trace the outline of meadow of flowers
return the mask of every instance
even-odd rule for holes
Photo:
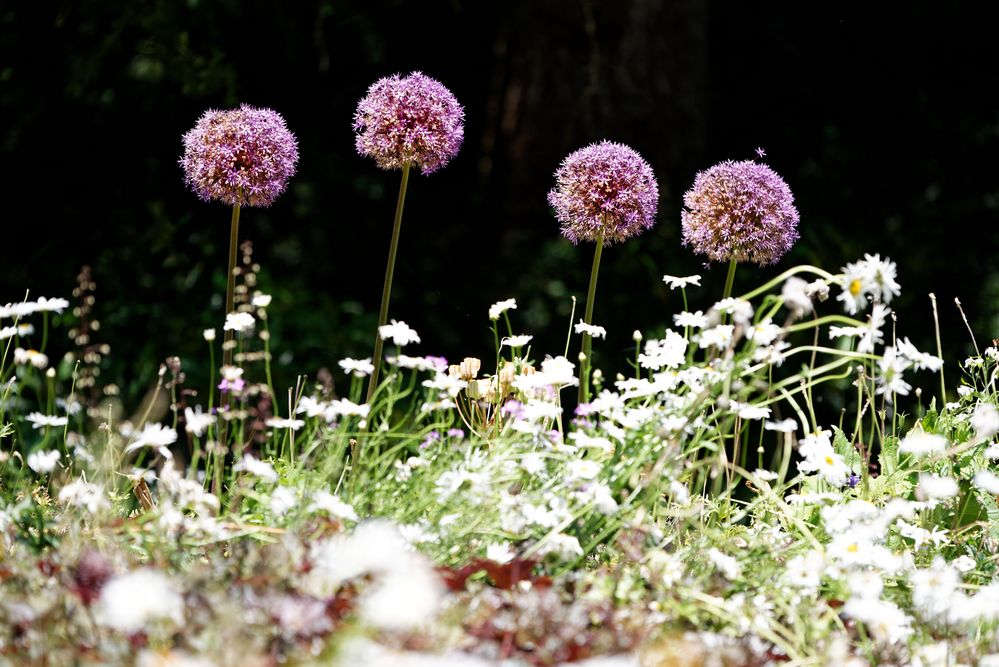
[[[240,213],[276,201],[297,170],[298,141],[276,111],[251,107],[207,112],[183,139],[182,172],[199,198],[232,207],[225,319],[206,331],[202,360],[165,359],[153,390],[140,405],[121,405],[116,387],[102,383],[99,308],[90,274],[82,273],[71,299],[29,296],[0,310],[0,665],[376,665],[585,665],[658,667],[712,665],[999,665],[999,509],[997,376],[999,352],[994,344],[950,363],[913,345],[889,306],[900,293],[895,262],[876,254],[851,259],[835,272],[805,265],[751,270],[760,287],[735,294],[735,270],[777,264],[798,238],[799,216],[790,186],[760,159],[722,162],[696,175],[681,212],[683,244],[728,274],[722,295],[705,294],[699,276],[669,276],[647,290],[670,290],[683,305],[665,331],[634,332],[634,349],[612,374],[590,363],[609,327],[628,327],[627,315],[596,308],[601,252],[655,227],[659,188],[651,166],[631,147],[604,140],[569,154],[555,172],[549,201],[566,240],[594,248],[588,295],[560,350],[538,350],[518,323],[516,296],[481,308],[494,333],[494,357],[444,360],[412,325],[391,318],[391,291],[411,168],[428,175],[446,166],[463,144],[464,110],[443,84],[418,72],[377,81],[357,107],[354,124],[358,152],[401,176],[373,356],[339,361],[340,378],[302,376],[293,388],[272,382],[267,285],[260,285]],[[210,364],[210,387],[188,386],[184,364]]]

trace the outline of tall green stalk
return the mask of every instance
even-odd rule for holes
[[[238,237],[240,206],[238,201],[233,207],[231,218],[229,252],[225,309],[225,316],[232,312],[234,307],[235,271]],[[232,366],[232,353],[234,333],[233,329],[224,329],[223,344],[223,366]],[[228,425],[220,413],[219,418],[219,445],[223,446],[227,443]],[[221,491],[221,475],[216,475],[213,480],[213,492],[218,496]],[[220,392],[219,407],[223,405],[223,398]],[[217,454],[215,460],[216,467],[220,466]]]
[[[392,283],[400,233],[402,216],[409,177],[410,166],[408,163],[403,165],[401,183],[398,197],[382,295],[378,327],[382,327],[387,323]],[[372,361],[373,365],[373,371],[369,380],[366,401],[370,405],[378,384],[384,342],[376,329],[375,338],[375,344]]]
[[[592,322],[592,318],[599,267],[603,249],[604,241],[603,232],[597,241],[590,277],[583,322],[589,326]],[[591,362],[590,358],[591,354],[592,341],[589,333],[584,333],[582,345],[583,360],[581,360],[578,402],[582,404],[589,401],[589,386]]]
[[[733,258],[730,261],[723,295],[723,299],[727,299],[731,296],[734,284],[734,278],[737,266],[737,260]]]

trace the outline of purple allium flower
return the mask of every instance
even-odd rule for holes
[[[180,161],[185,173],[185,180],[204,201],[219,200],[230,205],[267,207],[285,190],[288,181],[295,171],[299,155],[296,138],[288,129],[282,116],[273,110],[253,107],[245,104],[235,110],[207,110],[194,127],[183,138],[185,153]]]
[[[658,185],[652,169],[637,152],[625,145],[608,141],[602,141],[577,150],[565,158],[555,174],[556,187],[548,193],[548,202],[555,208],[557,220],[562,223],[561,232],[574,244],[583,241],[598,241],[602,236],[606,244],[623,241],[654,226],[658,202]]]
[[[791,247],[799,237],[797,229],[799,217],[790,188],[780,176],[767,166],[753,161],[725,161],[697,174],[692,188],[684,196],[685,209],[681,214],[683,243],[714,261],[749,261],[762,265],[776,263]]]
[[[369,88],[366,96],[359,102],[352,125],[356,135],[356,148],[361,155],[372,157],[381,169],[400,169],[407,164],[419,166],[424,174],[429,174],[443,167],[458,152],[463,140],[464,110],[450,91],[438,81],[419,72],[415,72],[405,77],[395,75],[380,79]]]

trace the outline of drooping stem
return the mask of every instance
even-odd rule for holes
[[[393,228],[384,282],[379,316],[378,327],[384,326],[387,322],[392,283],[400,233],[402,216],[409,177],[410,166],[408,163],[403,165],[401,183],[396,208]],[[383,340],[376,329],[375,338],[375,344],[372,361],[373,365],[373,371],[369,379],[366,402],[370,404],[378,384],[383,348]]]
[[[723,296],[723,300],[729,298],[731,295],[734,283],[734,278],[737,266],[737,262],[734,258],[730,260]]]
[[[599,267],[603,249],[604,240],[602,232],[597,242],[590,277],[583,322],[589,326],[592,322],[592,318]],[[583,357],[581,362],[579,384],[579,396],[577,401],[581,404],[589,401],[589,385],[591,362],[590,358],[592,341],[589,333],[583,332],[582,353]]]

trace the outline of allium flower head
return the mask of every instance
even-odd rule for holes
[[[295,171],[299,155],[296,138],[288,129],[282,116],[273,110],[253,107],[245,104],[236,109],[226,110],[208,110],[183,138],[185,153],[180,161],[185,173],[185,180],[204,201],[218,200],[230,205],[267,207],[285,190],[288,181]]]
[[[767,166],[753,161],[725,161],[697,174],[693,186],[684,196],[685,209],[681,214],[683,243],[714,261],[748,261],[763,265],[776,263],[791,247],[798,238],[797,228],[799,217],[790,188],[780,176]]]
[[[381,169],[400,169],[406,164],[419,166],[424,174],[429,174],[444,166],[458,152],[463,140],[464,110],[450,91],[438,81],[419,72],[415,72],[407,76],[394,75],[380,79],[369,88],[365,97],[359,103],[353,119],[353,130],[357,132],[355,144],[359,153],[373,158]]]
[[[658,202],[658,185],[651,167],[637,152],[625,145],[603,140],[585,147],[567,156],[555,173],[556,187],[548,193],[548,201],[555,209],[557,218],[562,224],[561,231],[573,244],[583,241],[598,241],[602,236],[606,244],[623,241],[654,226]]]

